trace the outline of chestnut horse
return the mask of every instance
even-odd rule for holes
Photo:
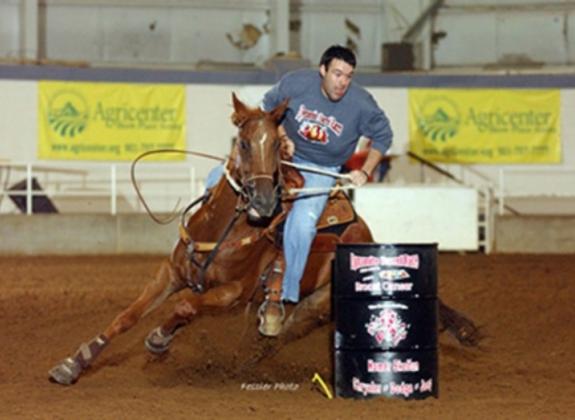
[[[147,349],[156,354],[165,352],[179,328],[189,323],[206,311],[221,310],[253,300],[259,285],[269,276],[281,250],[275,245],[273,234],[278,223],[284,218],[289,206],[284,198],[289,186],[301,183],[301,176],[292,168],[281,164],[282,147],[277,132],[277,127],[287,106],[287,101],[270,112],[249,108],[232,95],[234,110],[232,121],[238,128],[237,143],[226,165],[225,175],[204,199],[200,208],[180,225],[180,239],[167,260],[162,263],[155,277],[132,304],[118,315],[105,330],[91,340],[80,345],[75,354],[65,359],[49,371],[51,381],[65,385],[73,384],[115,337],[131,328],[142,318],[173,294],[185,290],[170,319],[149,334],[145,342]],[[331,262],[334,257],[333,248],[327,253],[325,249],[321,252],[311,252],[301,287],[302,300],[288,316],[279,337],[272,339],[276,348],[304,335],[330,319],[330,288]],[[472,343],[476,332],[475,325],[440,303],[440,321],[464,344]],[[338,233],[337,242],[359,243],[374,242],[369,230],[362,218],[356,217]]]

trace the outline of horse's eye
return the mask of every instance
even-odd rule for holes
[[[250,143],[244,140],[240,140],[239,144],[241,149],[244,151],[249,151],[250,147]]]

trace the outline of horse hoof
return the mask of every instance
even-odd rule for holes
[[[169,346],[174,337],[174,334],[170,335],[164,335],[162,331],[161,327],[157,327],[148,334],[145,341],[145,345],[148,351],[154,354],[159,355],[165,353],[169,348]]]
[[[480,343],[484,336],[478,327],[477,327],[473,326],[463,326],[454,334],[461,345],[465,346],[470,347],[477,347]]]
[[[63,385],[71,385],[75,383],[82,372],[82,368],[80,363],[71,358],[67,358],[59,364],[52,368],[49,372],[50,377],[49,379],[53,382]]]
[[[260,307],[258,311],[259,325],[258,330],[261,335],[268,337],[277,337],[280,333],[282,329],[285,316],[285,309],[282,302],[275,302],[266,300]]]

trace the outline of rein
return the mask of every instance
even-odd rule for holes
[[[234,217],[229,222],[224,231],[216,243],[213,249],[211,250],[206,259],[201,266],[193,256],[193,251],[189,256],[191,261],[199,268],[199,274],[197,282],[188,281],[188,284],[193,291],[197,293],[203,293],[205,289],[205,273],[215,258],[217,253],[225,239],[229,234],[242,213],[248,207],[246,206],[242,207],[236,206]],[[189,243],[193,246],[194,242]]]

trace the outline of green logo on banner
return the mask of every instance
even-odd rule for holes
[[[433,141],[440,140],[444,142],[453,137],[457,134],[461,121],[459,112],[455,104],[445,97],[432,97],[423,103],[421,110],[421,115],[418,116],[418,127],[425,136]]]
[[[81,134],[86,128],[89,116],[88,107],[83,97],[73,92],[59,92],[51,99],[48,111],[48,123],[53,130],[62,137],[74,138],[77,135]]]

